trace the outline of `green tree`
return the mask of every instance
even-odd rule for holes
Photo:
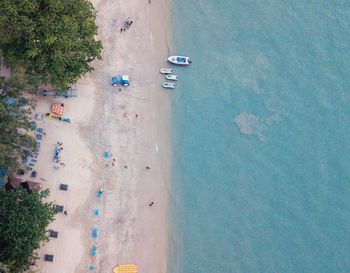
[[[17,273],[26,270],[32,265],[34,265],[38,257],[35,251],[40,247],[43,242],[48,240],[47,231],[47,227],[54,219],[56,213],[55,204],[42,201],[48,196],[49,191],[35,192],[28,194],[25,190],[9,191],[2,190],[0,192],[0,205],[0,263],[12,273]]]
[[[95,39],[97,32],[97,27],[95,23],[95,11],[89,0],[2,0],[0,7],[0,46],[6,64],[11,66],[19,64],[25,66],[31,73],[35,73],[42,76],[55,87],[61,88],[65,88],[69,85],[76,82],[81,76],[92,70],[91,62],[100,57],[102,47],[101,42]]]
[[[33,123],[31,120],[31,112],[32,106],[29,100],[24,98],[22,95],[22,91],[25,86],[22,80],[15,78],[5,79],[4,77],[0,77],[0,166],[5,168],[10,172],[14,171],[19,162],[24,156],[32,153],[35,147],[35,139],[29,134],[33,129]]]

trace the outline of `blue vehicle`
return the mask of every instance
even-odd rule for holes
[[[115,86],[121,85],[126,86],[130,85],[129,84],[129,75],[123,75],[121,76],[117,76],[112,78],[112,85]]]

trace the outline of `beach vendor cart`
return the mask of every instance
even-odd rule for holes
[[[123,265],[119,265],[113,269],[113,273],[137,273],[138,271],[138,269],[136,265],[132,264],[121,264]]]
[[[124,75],[120,76],[112,77],[112,85],[115,86],[121,85],[125,86],[129,86],[129,75]]]

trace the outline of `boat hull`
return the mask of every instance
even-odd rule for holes
[[[160,73],[165,74],[171,74],[172,73],[172,69],[170,68],[161,68],[160,71]]]
[[[162,84],[162,87],[168,89],[175,89],[175,85],[176,87],[175,83],[168,83],[166,82]]]
[[[189,57],[183,56],[169,56],[167,60],[171,63],[178,65],[186,66],[192,63],[191,62],[191,61]]]
[[[176,81],[178,80],[178,76],[176,75],[171,74],[167,74],[166,76],[165,74],[165,77],[167,80]]]

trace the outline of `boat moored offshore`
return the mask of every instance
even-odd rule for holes
[[[162,84],[163,89],[164,88],[171,89],[175,89],[175,85],[176,87],[175,83],[165,82]]]
[[[160,73],[165,74],[171,74],[172,73],[172,69],[170,68],[160,68]]]
[[[166,77],[165,78],[168,80],[177,81],[178,79],[178,75],[172,74],[168,74],[164,76]]]
[[[192,63],[192,62],[189,57],[183,56],[178,56],[174,55],[176,56],[169,56],[167,60],[172,63],[178,65],[188,65]]]

